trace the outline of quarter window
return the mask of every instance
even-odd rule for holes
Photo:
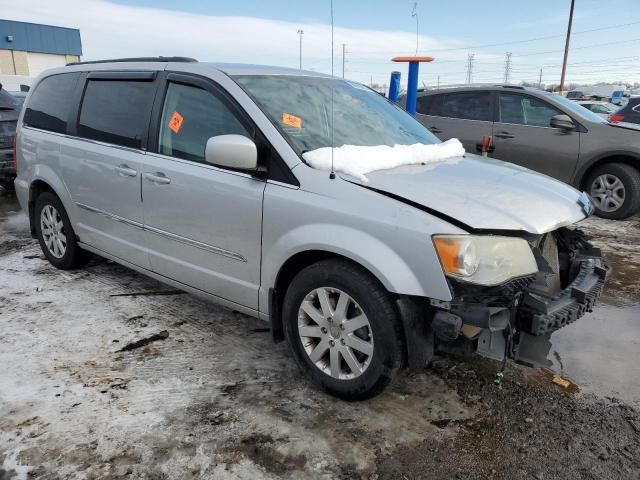
[[[491,121],[491,96],[489,92],[474,92],[470,93],[449,94],[445,95],[437,107],[437,111],[431,114],[445,117],[472,120],[487,121]]]
[[[78,136],[134,148],[142,148],[142,139],[147,128],[151,105],[153,100],[154,83],[150,81],[120,80],[88,80],[81,109],[78,130]]]
[[[529,96],[508,94],[499,94],[499,113],[498,122],[503,123],[520,124],[524,125],[544,127],[549,127],[551,119],[554,116],[562,113],[545,102]]]
[[[206,144],[208,139],[215,136],[229,134],[237,134],[246,136],[251,138],[252,136],[220,98],[206,90],[197,87],[174,83],[169,83],[163,108],[159,132],[159,152],[163,154],[176,157],[199,162],[204,162]]]
[[[66,133],[67,127],[67,120],[73,92],[76,86],[80,73],[69,73],[50,76],[40,81],[31,95],[25,111],[23,122],[26,125],[58,133]]]

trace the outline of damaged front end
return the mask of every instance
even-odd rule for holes
[[[501,361],[510,358],[530,363],[526,357],[527,345],[535,343],[538,337],[547,337],[553,332],[575,321],[592,310],[602,291],[610,269],[602,258],[600,250],[593,247],[581,231],[564,227],[555,231],[527,238],[539,269],[537,273],[512,279],[495,286],[482,286],[452,278],[448,279],[454,296],[451,302],[431,302],[435,310],[431,324],[435,339],[435,350],[458,355],[469,356],[475,353]]]

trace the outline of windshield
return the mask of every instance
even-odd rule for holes
[[[606,120],[588,109],[577,103],[576,102],[556,94],[548,93],[547,94],[549,97],[568,109],[581,116],[589,121],[597,123],[606,123]]]
[[[374,91],[360,84],[342,80],[333,80],[329,78],[292,75],[241,75],[233,77],[252,98],[280,131],[298,154],[324,147],[351,145],[367,146],[386,145],[434,144],[441,142],[412,117]],[[331,118],[332,88],[334,115],[334,140],[332,145]]]

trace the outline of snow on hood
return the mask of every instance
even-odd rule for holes
[[[364,182],[368,182],[366,174],[374,171],[391,169],[406,165],[423,165],[461,156],[465,154],[464,148],[459,140],[454,138],[441,143],[435,144],[393,145],[393,147],[384,145],[374,146],[366,146],[346,145],[334,148],[330,147],[324,147],[303,153],[304,160],[313,168],[329,172],[332,167],[331,155],[333,149],[333,167],[336,172],[347,174]]]

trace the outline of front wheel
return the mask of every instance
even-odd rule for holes
[[[285,333],[297,361],[308,376],[328,393],[347,400],[359,400],[372,397],[383,391],[393,378],[401,365],[403,348],[400,322],[397,311],[390,295],[378,281],[360,267],[349,262],[340,260],[326,260],[307,267],[294,278],[286,293],[283,305],[283,317]]]
[[[596,208],[596,214],[604,218],[620,220],[632,216],[640,210],[640,172],[632,166],[620,163],[611,163],[600,166],[592,172],[587,181],[589,192]]]
[[[66,270],[80,267],[88,263],[91,258],[92,254],[80,248],[78,244],[68,216],[61,202],[56,195],[50,192],[43,192],[36,200],[34,217],[36,234],[42,250],[51,264],[60,269]]]

